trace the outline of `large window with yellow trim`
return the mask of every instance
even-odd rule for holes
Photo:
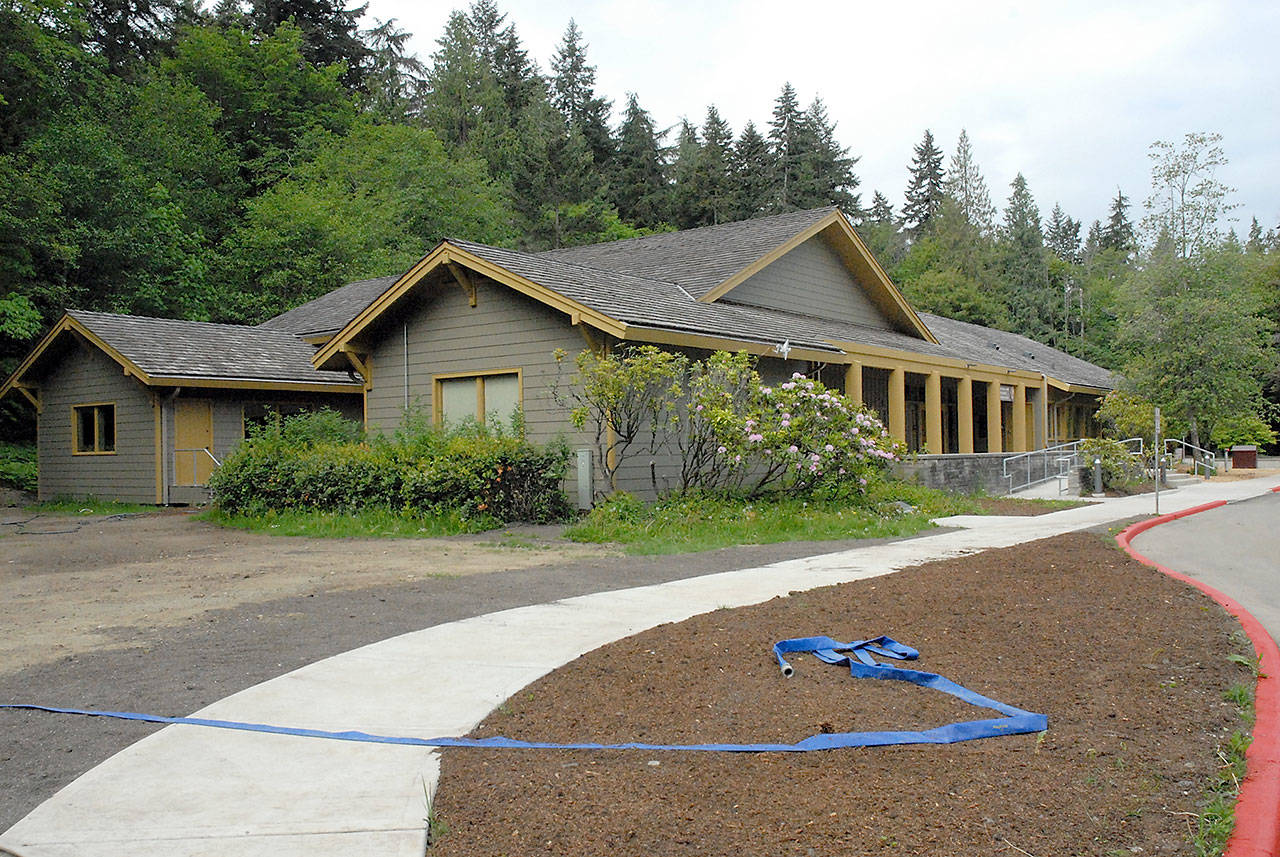
[[[434,379],[435,420],[440,424],[455,425],[469,419],[481,421],[496,419],[504,423],[522,406],[522,384],[519,370],[506,369],[479,373],[437,375]]]
[[[74,454],[114,454],[116,444],[115,403],[90,403],[72,406],[72,446]]]

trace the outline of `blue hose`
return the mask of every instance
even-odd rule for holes
[[[872,654],[900,660],[916,659],[918,652],[887,637],[843,643],[824,636],[782,640],[772,647],[784,675],[790,676],[794,672],[782,654],[808,652],[833,665],[849,665],[852,677],[900,680],[945,692],[975,706],[993,709],[1005,717],[959,722],[920,731],[882,731],[815,734],[794,743],[659,744],[635,742],[607,744],[589,742],[573,743],[526,741],[497,736],[488,738],[445,737],[423,738],[378,735],[357,731],[329,731],[236,721],[188,717],[170,717],[141,713],[53,707],[33,704],[0,704],[0,708],[122,719],[152,723],[186,725],[344,741],[444,748],[602,750],[688,751],[713,752],[796,752],[904,744],[945,744],[976,739],[1046,731],[1047,717],[1010,706],[976,693],[937,674],[879,664],[872,658]]]

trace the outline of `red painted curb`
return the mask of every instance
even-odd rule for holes
[[[1246,753],[1246,773],[1236,802],[1234,831],[1227,843],[1223,857],[1276,857],[1280,852],[1280,649],[1259,621],[1234,599],[1199,581],[1154,562],[1136,551],[1130,544],[1133,537],[1162,523],[1224,505],[1227,501],[1218,501],[1134,524],[1117,536],[1117,542],[1133,558],[1174,578],[1192,585],[1204,592],[1235,617],[1249,637],[1259,661],[1260,672],[1255,693],[1255,721],[1252,741]]]

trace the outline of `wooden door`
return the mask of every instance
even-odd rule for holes
[[[211,404],[208,400],[178,399],[175,403],[174,419],[175,481],[175,485],[206,485],[215,463],[211,457],[213,441],[212,416]]]

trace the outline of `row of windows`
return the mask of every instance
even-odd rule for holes
[[[503,371],[478,375],[445,377],[436,379],[436,398],[439,420],[444,423],[456,423],[472,418],[482,421],[488,417],[507,419],[520,407],[521,392],[518,372]],[[115,403],[94,403],[72,406],[72,444],[74,454],[110,454],[116,451]],[[303,405],[279,404],[247,404],[244,408],[244,422],[246,437],[253,426],[262,424],[274,416],[287,416],[307,410]]]

